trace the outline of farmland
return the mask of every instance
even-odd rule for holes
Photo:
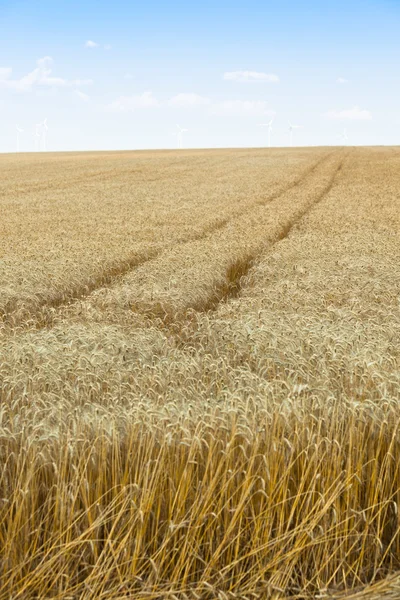
[[[300,598],[397,598],[400,594],[400,296],[400,150],[395,148],[329,148],[1,155],[0,208],[0,600],[56,598],[66,600]]]

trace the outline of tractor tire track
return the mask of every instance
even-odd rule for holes
[[[245,209],[234,214],[228,218],[223,218],[206,227],[200,232],[172,244],[168,244],[161,248],[150,249],[143,253],[136,253],[132,256],[116,264],[108,265],[90,279],[54,294],[51,298],[26,304],[23,310],[19,311],[18,299],[10,302],[1,309],[0,317],[5,327],[23,326],[41,328],[49,326],[54,318],[49,318],[49,314],[68,306],[75,302],[82,301],[98,290],[116,285],[126,276],[139,267],[155,259],[172,248],[186,245],[196,241],[205,240],[220,232],[234,220],[251,213],[252,209],[258,205],[263,206],[275,202],[303,183],[317,171],[319,167],[339,151],[335,150],[320,158],[303,172],[299,177],[284,188],[263,199],[247,205]],[[251,267],[254,257],[250,257],[244,261],[234,261],[227,271],[226,282],[210,301],[208,310],[215,306],[225,298],[234,297],[240,287],[238,283]]]
[[[300,206],[294,211],[290,209],[293,200],[290,193],[283,207],[277,208],[278,222],[270,228],[270,217],[258,227],[257,240],[250,245],[251,251],[246,253],[246,243],[242,248],[234,243],[233,248],[239,256],[233,260],[229,260],[226,248],[230,248],[236,232],[243,232],[243,222],[238,221],[238,230],[233,226],[223,238],[211,235],[202,237],[199,244],[191,242],[179,246],[180,252],[164,250],[165,259],[155,258],[146,269],[140,269],[126,280],[115,286],[96,294],[88,303],[110,313],[121,308],[146,318],[156,327],[164,330],[166,334],[172,334],[178,340],[182,326],[193,318],[193,313],[203,313],[217,310],[219,305],[239,296],[245,281],[245,277],[258,259],[270,251],[274,245],[287,237],[294,226],[316,206],[329,192],[342,168],[344,157],[337,157],[321,173],[317,173],[315,182],[308,180],[297,196]],[[206,272],[202,270],[205,264],[203,260],[196,264],[196,258],[204,251],[211,259],[211,268]],[[175,278],[177,271],[183,276],[178,275],[177,285],[169,290],[168,280]],[[218,248],[222,249],[221,261],[227,265],[225,273],[221,267]],[[153,295],[152,288],[154,282],[157,287],[160,282],[160,292]],[[73,310],[62,315],[67,319],[77,313]],[[211,248],[200,242],[212,240]],[[302,193],[307,195],[308,201],[301,202]],[[314,193],[314,185],[320,189]],[[259,210],[256,217],[262,217]],[[297,186],[291,184],[290,190]],[[285,211],[289,208],[288,218]]]
[[[165,247],[151,257],[136,264],[132,268],[128,266],[112,277],[107,276],[107,280],[100,285],[94,285],[88,293],[76,295],[68,302],[61,303],[58,307],[61,309],[75,301],[87,300],[92,293],[96,293],[103,288],[118,286],[123,278],[138,267],[156,260],[169,251],[178,247],[182,249],[194,243],[212,239],[216,233],[219,237],[222,230],[235,220],[239,220],[245,214],[251,213],[251,209],[260,204],[264,206],[273,203],[303,184],[313,175],[317,172],[319,167],[339,152],[335,150],[317,161],[304,172],[298,179],[287,186],[280,192],[273,195],[270,200],[255,203],[239,214],[206,228],[202,233],[191,238],[170,246]],[[164,312],[160,305],[154,313],[143,308],[139,305],[131,307],[133,311],[151,318],[161,319],[164,325],[170,325],[175,321],[183,321],[188,310],[200,312],[215,310],[220,303],[236,297],[240,294],[242,280],[247,274],[259,255],[263,253],[266,245],[262,244],[252,253],[244,258],[240,258],[231,262],[227,269],[224,282],[215,289],[205,305],[201,302],[197,305],[195,301],[180,314]],[[318,197],[301,211],[296,214],[294,219],[285,224],[277,230],[272,245],[287,237],[292,227],[328,193],[332,186],[336,177],[342,166],[342,160],[331,177],[327,185]]]
[[[231,263],[227,269],[225,282],[217,288],[207,304],[200,312],[204,312],[215,311],[221,303],[226,302],[239,296],[242,290],[244,279],[248,274],[259,258],[269,252],[280,242],[289,236],[291,230],[327,196],[333,187],[343,167],[345,157],[339,164],[335,170],[326,186],[313,202],[297,213],[292,220],[285,224],[277,230],[275,239],[268,248],[260,253],[252,253]],[[290,187],[292,189],[297,186],[294,185]]]

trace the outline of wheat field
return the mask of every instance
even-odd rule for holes
[[[204,600],[320,598],[400,598],[400,150],[395,148],[345,148],[328,148],[1,155],[0,206],[0,600],[81,600]]]

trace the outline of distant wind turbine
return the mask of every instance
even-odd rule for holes
[[[45,118],[43,122],[41,124],[41,131],[42,145],[43,151],[46,151],[46,140],[48,128],[47,122],[47,118]]]
[[[179,149],[182,149],[183,145],[183,133],[188,132],[188,129],[186,129],[179,126],[181,125],[177,125],[178,130],[177,134],[178,146]]]
[[[261,123],[260,126],[263,127],[267,127],[268,129],[268,146],[270,149],[271,145],[271,138],[272,124],[274,120],[274,116],[268,123]]]
[[[293,147],[293,131],[294,129],[298,129],[302,127],[301,125],[295,125],[290,123],[290,121],[288,121],[289,125],[290,139],[290,147]]]
[[[16,124],[17,136],[16,135],[17,143],[17,147],[16,151],[19,152],[20,152],[20,134],[24,132],[24,130],[17,125]]]
[[[341,134],[337,137],[342,140],[344,145],[347,145],[348,140],[348,136],[347,131],[348,130],[344,129],[342,134]]]

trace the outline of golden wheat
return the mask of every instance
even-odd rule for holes
[[[312,149],[91,154],[2,157],[0,273],[1,294],[0,367],[0,599],[152,599],[341,598],[397,598],[400,594],[400,471],[400,303],[399,153],[393,149]]]

